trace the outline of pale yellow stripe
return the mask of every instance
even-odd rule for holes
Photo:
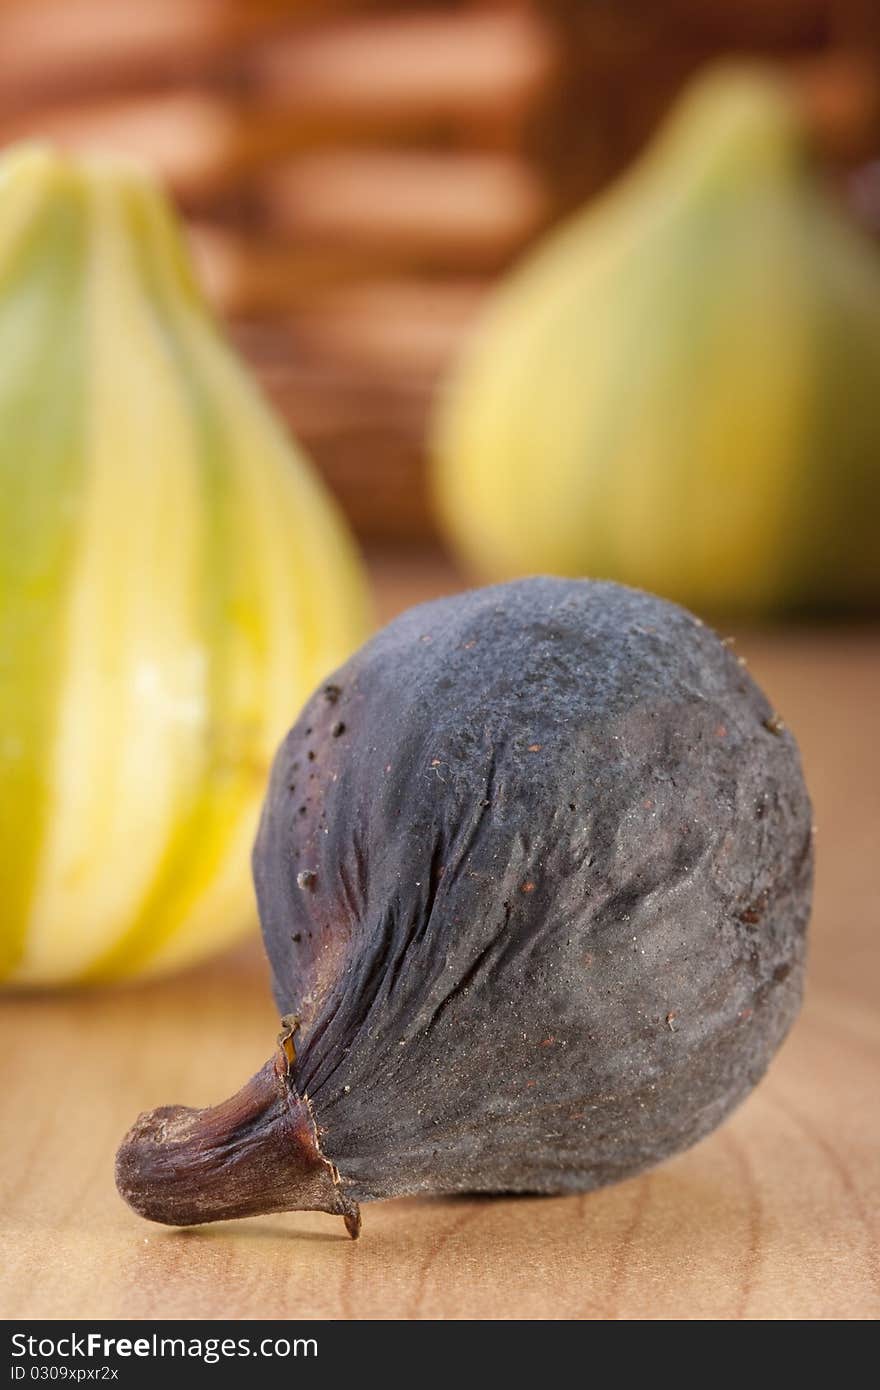
[[[66,673],[60,702],[49,834],[19,979],[64,979],[78,976],[129,920],[154,875],[181,793],[198,773],[200,732],[206,717],[204,655],[200,648],[194,577],[198,499],[192,422],[178,380],[142,298],[110,180],[95,185],[93,254],[91,268],[92,330],[84,349],[91,354],[86,490],[82,505],[79,555],[72,588]]]
[[[224,668],[223,720],[230,733],[230,761],[246,773],[229,788],[227,839],[218,862],[197,868],[197,879],[181,886],[179,926],[161,935],[151,956],[137,951],[138,967],[157,971],[180,965],[235,938],[256,916],[249,869],[250,853],[273,754],[307,694],[325,673],[345,658],[366,634],[362,579],[350,544],[326,498],[207,317],[177,290],[176,232],[160,202],[149,205],[151,243],[159,250],[155,263],[170,275],[163,301],[192,375],[220,415],[225,446],[223,487],[229,489],[227,504],[235,520],[227,564],[240,577],[235,589],[242,597],[225,640],[238,643]],[[226,793],[217,785],[218,801]]]
[[[0,284],[9,265],[13,262],[18,249],[46,201],[51,187],[51,168],[46,153],[38,147],[25,147],[0,158],[0,195],[3,205],[3,216],[0,220]]]
[[[298,713],[302,701],[321,677],[346,657],[365,634],[365,619],[355,575],[343,538],[323,497],[298,468],[290,448],[237,366],[211,329],[196,317],[177,323],[203,385],[222,402],[233,471],[229,481],[237,524],[234,563],[249,565],[267,637],[262,666],[255,670],[244,647],[230,674],[229,700],[241,725],[252,730],[250,747],[241,750],[257,773],[252,797],[242,800],[238,820],[220,863],[174,934],[162,943],[149,965],[163,970],[233,938],[256,913],[248,869],[252,842],[272,759],[281,738]],[[240,621],[247,627],[248,614],[240,614]]]

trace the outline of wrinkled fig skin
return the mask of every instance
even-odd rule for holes
[[[582,1192],[638,1173],[711,1131],[757,1083],[799,1011],[812,872],[811,813],[794,741],[732,652],[686,611],[644,594],[605,583],[532,578],[411,609],[366,645],[311,699],[277,754],[253,859],[259,906],[279,1010],[300,1020],[288,1084],[309,1101],[318,1146],[350,1204],[411,1192]],[[165,1198],[139,1204],[157,1219],[170,1219]],[[129,1136],[129,1166],[143,1159]]]

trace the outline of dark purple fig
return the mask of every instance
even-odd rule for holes
[[[411,609],[368,643],[313,696],[277,754],[254,855],[257,896],[283,1029],[276,1057],[231,1101],[211,1111],[165,1109],[140,1118],[120,1149],[117,1178],[124,1197],[145,1216],[177,1225],[286,1208],[342,1213],[355,1235],[360,1202],[413,1193],[584,1191],[640,1172],[710,1132],[757,1083],[796,1015],[801,996],[812,867],[811,813],[794,740],[735,656],[691,614],[656,598],[607,583],[532,578]]]

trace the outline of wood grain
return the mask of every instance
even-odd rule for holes
[[[766,1080],[721,1132],[642,1179],[582,1198],[403,1200],[366,1207],[362,1240],[353,1245],[335,1218],[300,1213],[184,1232],[148,1226],[128,1211],[115,1194],[112,1173],[114,1147],[137,1111],[168,1101],[203,1104],[228,1094],[266,1059],[277,1027],[261,952],[255,943],[208,967],[171,981],[114,992],[6,999],[0,1014],[0,1124],[2,1128],[0,1316],[69,1317],[572,1318],[716,1318],[867,1319],[880,1315],[880,1108],[876,1105],[880,1046],[877,835],[880,813],[877,723],[880,637],[876,631],[828,629],[741,634],[737,646],[800,738],[817,815],[819,859],[811,967],[805,1012]],[[378,566],[380,603],[384,613],[453,586],[457,579],[438,565],[400,560]]]

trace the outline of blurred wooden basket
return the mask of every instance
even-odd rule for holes
[[[141,156],[167,180],[189,219],[195,253],[212,297],[268,390],[318,463],[364,539],[418,542],[433,533],[424,480],[424,428],[434,389],[496,276],[553,220],[602,186],[634,155],[683,82],[703,63],[725,52],[766,53],[797,69],[810,93],[829,156],[843,172],[869,162],[878,150],[880,11],[874,0],[634,0],[436,0],[398,5],[360,0],[0,0],[0,144],[39,134],[74,147],[108,146]]]

